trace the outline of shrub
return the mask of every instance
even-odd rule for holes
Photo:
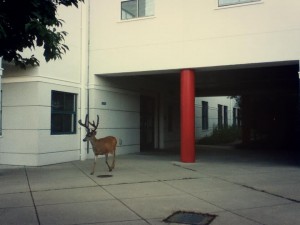
[[[213,130],[213,131],[212,135],[201,139],[198,142],[198,144],[207,144],[211,145],[224,144],[230,143],[235,141],[239,139],[240,137],[240,130],[238,127],[234,126],[229,126],[227,127],[220,128],[216,127]]]

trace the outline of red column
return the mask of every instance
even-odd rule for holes
[[[181,162],[191,163],[195,161],[195,75],[194,71],[189,69],[181,70],[181,128]]]

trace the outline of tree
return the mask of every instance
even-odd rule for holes
[[[60,5],[67,6],[73,6],[78,7],[79,2],[84,2],[84,0],[0,0],[0,57],[2,56],[4,61],[13,62],[18,66],[25,69],[27,65],[38,66],[40,61],[33,55],[30,57],[24,57],[20,54],[26,49],[34,50],[36,46],[42,47],[44,51],[43,54],[46,61],[52,60],[61,59],[63,54],[68,50],[68,46],[64,44],[64,39],[67,34],[65,31],[61,31],[64,21],[58,18],[57,17],[57,7]]]

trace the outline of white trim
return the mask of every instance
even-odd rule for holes
[[[220,0],[216,0],[216,6],[215,10],[218,10],[232,8],[241,7],[253,5],[262,4],[264,3],[264,0],[262,0],[254,2],[243,3],[235,4],[224,6],[219,6],[218,1]]]
[[[118,23],[130,22],[143,20],[154,19],[157,17],[155,16],[146,16],[142,17],[138,17],[130,19],[126,19],[126,20],[119,19]]]
[[[39,82],[50,83],[59,85],[70,86],[78,88],[82,85],[78,82],[76,82],[68,80],[55,78],[43,76],[17,76],[15,77],[3,77],[2,80],[2,84],[17,83],[35,82]]]
[[[89,89],[99,90],[101,91],[105,91],[115,93],[117,93],[131,95],[139,95],[139,92],[137,91],[133,91],[125,89],[118,88],[106,86],[98,85],[94,84],[90,84],[89,87]]]

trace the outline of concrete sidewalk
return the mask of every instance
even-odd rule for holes
[[[300,168],[284,161],[280,161],[245,151],[238,151],[228,148],[217,148],[201,147],[196,164],[185,164],[178,162],[180,156],[176,154],[136,154],[117,156],[115,170],[109,174],[103,159],[98,160],[95,175],[89,175],[93,160],[79,161],[41,167],[21,167],[0,165],[0,224],[35,225],[56,225],[93,224],[124,225],[165,224],[162,220],[178,210],[206,213],[218,215],[211,225],[256,225],[260,224],[277,225],[300,225]],[[101,178],[97,175],[113,174],[108,178]]]

